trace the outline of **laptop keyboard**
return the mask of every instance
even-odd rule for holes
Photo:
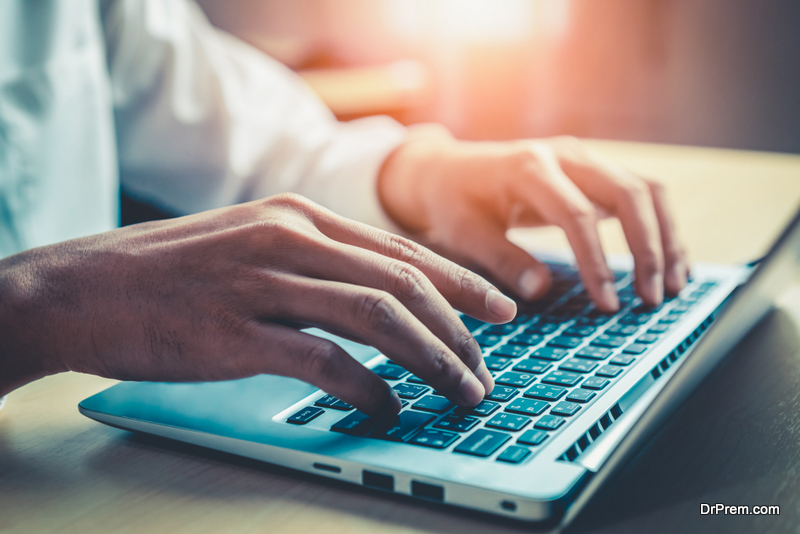
[[[551,264],[554,280],[552,289],[544,299],[531,305],[523,305],[513,321],[502,325],[493,325],[465,316],[461,318],[482,348],[486,365],[495,377],[496,387],[474,408],[457,407],[419,378],[389,360],[371,369],[390,384],[404,403],[401,413],[391,422],[369,417],[339,399],[326,395],[291,415],[286,422],[297,425],[306,425],[327,411],[342,412],[343,416],[330,427],[331,431],[362,437],[395,441],[514,464],[522,463],[598,398],[673,327],[675,323],[713,288],[714,282],[690,282],[677,298],[667,299],[657,308],[644,307],[635,295],[630,274],[626,272],[615,272],[621,311],[607,315],[594,308],[579,281],[578,273],[568,265]]]

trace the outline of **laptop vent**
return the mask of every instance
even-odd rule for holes
[[[557,459],[572,462],[594,442],[615,421],[622,415],[623,411],[617,403],[605,414],[582,436]],[[714,321],[716,314],[712,314],[704,321],[671,352],[654,367],[650,373],[654,381],[660,378],[664,372],[684,354],[698,340],[701,335]]]

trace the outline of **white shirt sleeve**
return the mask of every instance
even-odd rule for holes
[[[210,26],[199,7],[188,0],[116,0],[104,5],[103,20],[112,88],[122,186],[130,193],[179,214],[191,213],[284,192],[296,192],[345,216],[387,229],[396,229],[380,207],[375,180],[385,157],[405,139],[406,129],[388,117],[376,117],[340,123],[300,78],[284,66],[237,39]]]

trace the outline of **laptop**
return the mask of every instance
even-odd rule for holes
[[[686,289],[657,308],[645,308],[633,292],[630,258],[610,258],[621,303],[620,312],[608,315],[595,310],[581,287],[573,262],[567,257],[547,257],[555,278],[552,291],[541,301],[521,309],[514,321],[505,325],[491,325],[463,316],[463,320],[481,346],[497,385],[475,409],[457,408],[428,385],[374,349],[318,331],[311,332],[333,340],[390,384],[404,401],[400,415],[392,420],[371,419],[351,406],[303,382],[271,375],[224,382],[187,384],[122,382],[81,402],[78,409],[87,417],[119,428],[161,436],[387,492],[526,521],[568,524],[615,469],[635,454],[736,343],[771,309],[775,297],[793,282],[800,258],[800,212],[761,261],[749,266],[696,265]]]

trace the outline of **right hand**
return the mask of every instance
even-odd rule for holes
[[[0,330],[9,350],[0,359],[37,364],[38,375],[70,370],[127,380],[170,381],[226,380],[264,373],[300,378],[370,414],[399,411],[399,399],[383,381],[330,341],[301,332],[300,327],[315,326],[373,346],[460,405],[476,405],[494,385],[478,345],[452,308],[484,321],[500,323],[513,319],[517,306],[479,276],[435,254],[410,240],[343,218],[296,195],[279,196],[181,218],[138,225],[33,250],[0,261]],[[0,396],[27,380],[23,375],[0,380]]]

